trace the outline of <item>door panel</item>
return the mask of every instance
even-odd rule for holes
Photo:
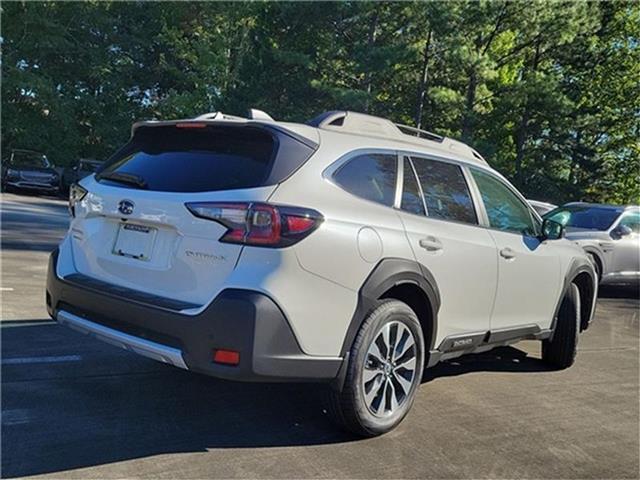
[[[479,226],[477,216],[463,172],[458,164],[417,157],[403,159],[403,192],[400,215],[411,247],[418,262],[431,272],[435,279],[441,296],[441,305],[438,317],[436,346],[447,336],[489,331],[490,317],[496,290],[497,270],[497,253],[493,239],[487,230]]]
[[[560,260],[551,241],[541,242],[537,239],[520,234],[491,230],[490,234],[494,238],[499,251],[498,268],[498,285],[494,308],[491,320],[491,330],[534,324],[546,329],[550,326],[561,288],[561,269]]]
[[[498,252],[498,272],[497,291],[491,321],[491,331],[496,330],[534,324],[547,329],[551,323],[561,288],[561,267],[559,255],[552,241],[541,242],[537,237],[540,230],[540,226],[527,203],[516,194],[513,189],[497,177],[487,172],[472,168],[470,170],[481,199],[490,234],[495,241]]]
[[[494,242],[488,231],[484,228],[427,218],[400,212],[401,219],[404,224],[410,244],[417,261],[429,270],[435,278],[441,297],[441,306],[438,316],[436,347],[446,336],[471,332],[487,332],[490,326],[490,317],[496,289],[497,267],[497,254]]]

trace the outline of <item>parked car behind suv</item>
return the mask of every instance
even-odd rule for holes
[[[103,163],[102,161],[86,159],[79,159],[72,165],[66,168],[65,169],[63,176],[62,184],[65,191],[67,191],[73,183],[76,183],[83,178],[97,172]]]
[[[545,214],[545,218],[551,219],[564,225],[567,231],[566,237],[583,247],[593,261],[598,277],[602,284],[613,284],[640,283],[640,206],[621,206],[573,202],[565,205]]]
[[[9,188],[20,190],[24,190],[44,192],[52,194],[57,194],[60,189],[60,175],[44,154],[29,150],[13,149],[7,162],[3,165],[2,172],[2,190],[5,191]]]
[[[579,332],[590,326],[596,295],[595,269],[582,249],[562,237],[562,225],[540,219],[522,196],[474,150],[460,142],[370,116],[349,112],[327,112],[305,125],[275,121],[262,112],[253,111],[249,119],[210,114],[195,119],[136,123],[129,143],[115,154],[100,173],[82,180],[70,190],[70,207],[73,217],[68,234],[51,257],[47,288],[47,311],[59,322],[173,366],[227,379],[267,381],[316,381],[330,384],[332,412],[343,425],[361,435],[378,435],[395,427],[410,410],[425,369],[447,359],[528,339],[542,340],[542,360],[560,369],[573,364]]]

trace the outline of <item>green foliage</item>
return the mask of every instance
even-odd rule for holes
[[[621,203],[640,202],[640,6],[637,2],[459,1],[439,2],[5,2],[2,6],[2,155],[16,147],[43,151],[59,166],[81,157],[104,158],[126,140],[134,120],[188,117],[215,110],[242,115],[248,107],[262,108],[280,120],[304,121],[327,109],[350,109],[385,116],[410,125],[419,119],[423,128],[464,139],[484,154],[491,164],[510,177],[529,197],[558,202],[580,199]]]

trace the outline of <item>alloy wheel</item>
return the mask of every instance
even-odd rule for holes
[[[373,338],[366,355],[362,378],[362,384],[366,406],[373,415],[380,417],[391,415],[399,409],[409,397],[410,392],[416,379],[416,344],[414,336],[409,328],[403,323],[396,321],[385,323]]]

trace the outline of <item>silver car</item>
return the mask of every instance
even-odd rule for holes
[[[638,283],[640,279],[640,206],[619,206],[584,203],[569,203],[548,213],[544,217],[565,225],[566,238],[574,241],[584,248],[592,260],[602,284]]]
[[[539,215],[543,215],[556,208],[557,208],[557,205],[541,201],[534,200],[528,199],[528,202]]]

